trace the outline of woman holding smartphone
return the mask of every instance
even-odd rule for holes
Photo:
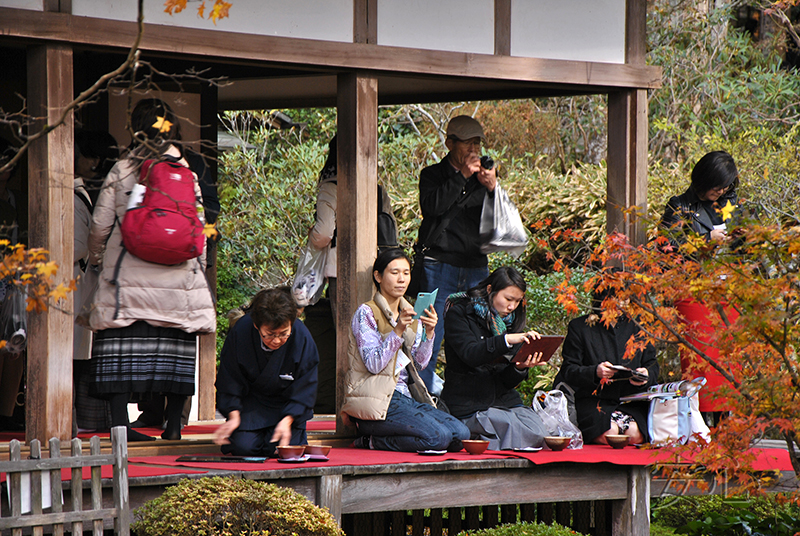
[[[489,449],[493,450],[541,446],[546,431],[540,418],[530,406],[524,406],[520,396],[515,389],[528,375],[528,369],[541,363],[542,353],[525,356],[521,361],[513,359],[521,344],[541,337],[536,331],[525,331],[526,311],[524,299],[526,284],[521,274],[512,267],[500,267],[479,284],[467,291],[449,296],[445,311],[444,342],[447,363],[442,397],[453,415],[462,420],[470,430],[473,438],[489,440]]]
[[[438,318],[433,307],[428,307],[418,320],[414,320],[415,310],[403,297],[410,281],[410,260],[402,250],[395,248],[379,253],[373,267],[373,281],[377,289],[372,300],[360,306],[353,317],[349,351],[349,369],[346,380],[346,399],[341,411],[345,419],[354,422],[360,436],[355,443],[357,447],[408,452],[432,450],[461,451],[461,441],[469,438],[470,432],[460,421],[430,405],[413,400],[408,387],[409,376],[419,378],[414,372],[425,368],[430,360],[433,345],[434,331]]]

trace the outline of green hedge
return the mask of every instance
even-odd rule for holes
[[[582,534],[571,529],[560,525],[556,523],[549,525],[542,523],[521,523],[517,524],[509,524],[490,529],[484,529],[476,531],[463,531],[457,536],[573,536]]]

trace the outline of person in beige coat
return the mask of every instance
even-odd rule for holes
[[[132,114],[131,122],[136,135],[128,156],[115,165],[105,180],[95,208],[89,239],[89,264],[100,264],[102,268],[89,322],[95,336],[92,351],[92,381],[89,392],[94,396],[110,400],[113,426],[128,425],[128,441],[153,439],[130,428],[127,412],[128,401],[141,399],[150,394],[165,394],[167,398],[167,424],[162,439],[180,439],[181,412],[186,397],[193,394],[198,333],[213,332],[216,327],[215,309],[210,289],[204,274],[205,255],[174,265],[163,265],[145,261],[124,250],[119,224],[125,217],[131,190],[138,181],[140,166],[145,159],[169,155],[180,159],[179,163],[188,167],[177,142],[180,138],[179,123],[168,105],[156,98],[139,101]],[[195,188],[199,207],[202,199],[196,177]]]

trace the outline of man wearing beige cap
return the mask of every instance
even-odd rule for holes
[[[487,163],[488,170],[480,164],[481,146],[485,139],[483,129],[478,121],[467,115],[462,115],[452,118],[447,127],[445,144],[449,152],[439,163],[424,168],[420,174],[419,195],[423,219],[419,232],[416,249],[423,252],[425,280],[421,289],[429,292],[438,288],[435,308],[440,320],[436,327],[433,354],[428,367],[420,373],[430,392],[437,394],[440,390],[433,383],[438,352],[444,335],[444,308],[447,297],[453,293],[466,290],[476,285],[489,275],[487,256],[480,252],[479,225],[483,201],[486,194],[493,195],[497,182],[496,170]]]

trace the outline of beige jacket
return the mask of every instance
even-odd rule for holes
[[[113,281],[115,269],[123,249],[119,222],[124,218],[131,190],[138,180],[138,175],[131,160],[126,159],[117,163],[106,178],[95,207],[89,239],[89,264],[100,264],[102,268],[90,318],[90,326],[93,331],[125,327],[141,319],[154,326],[178,328],[190,333],[198,332],[207,333],[216,329],[216,314],[211,292],[204,274],[205,262],[205,250],[201,257],[172,266],[163,265],[147,262],[126,251],[122,259],[116,285]],[[198,201],[203,199],[195,176],[195,189]],[[176,149],[172,148],[166,153],[178,156]]]
[[[364,420],[385,420],[387,411],[399,377],[399,372],[395,374],[397,354],[390,361],[378,374],[372,374],[366,367],[358,349],[354,334],[351,329],[350,334],[348,353],[349,367],[346,378],[346,397],[341,412],[346,423],[349,416]],[[378,326],[378,330],[384,338],[394,329],[388,319],[392,316],[388,309],[385,298],[377,292],[372,301],[366,303],[372,309]],[[405,331],[403,337],[407,348],[413,346],[418,321],[414,321]],[[412,307],[402,297],[401,309]]]

